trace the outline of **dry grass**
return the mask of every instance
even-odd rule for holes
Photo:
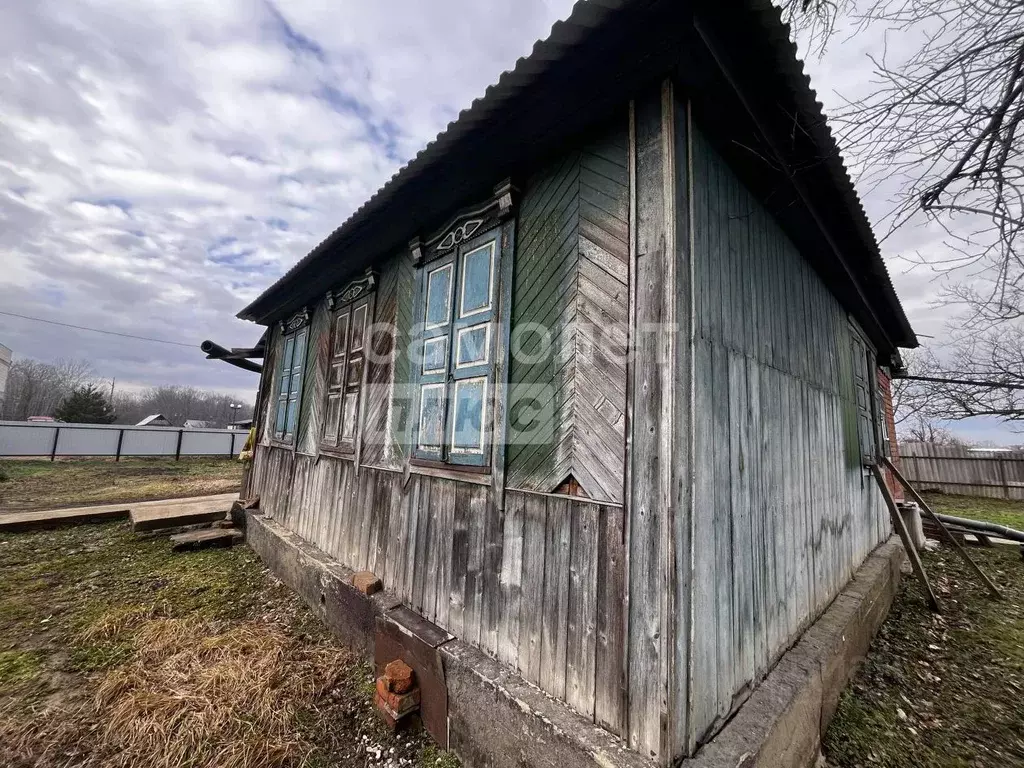
[[[102,459],[48,461],[28,460],[1,462],[8,481],[0,482],[0,513],[64,507],[177,498],[235,492],[241,487],[242,464],[238,460],[223,458],[202,458],[198,459],[125,459],[119,462]]]
[[[106,524],[49,532],[0,535],[0,767],[5,768],[314,768],[342,768],[438,766],[423,734],[389,735],[372,707],[372,673],[362,661],[338,645],[290,590],[271,578],[246,547],[171,556],[166,540],[134,538],[123,524]],[[444,759],[445,768],[458,768],[454,760]]]
[[[178,768],[213,765],[222,768],[274,767],[306,764],[318,748],[312,738],[318,728],[298,728],[299,723],[330,725],[330,715],[324,710],[332,695],[350,686],[354,661],[348,652],[328,644],[305,644],[277,627],[259,622],[243,622],[220,631],[212,624],[195,619],[155,618],[131,623],[122,613],[109,620],[105,616],[84,634],[90,639],[121,641],[127,633],[137,649],[131,661],[104,673],[92,697],[55,709],[27,724],[23,718],[0,715],[0,739],[14,765],[80,766]]]

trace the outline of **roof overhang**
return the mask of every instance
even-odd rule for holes
[[[868,223],[778,10],[767,0],[725,4],[711,0],[588,0],[577,3],[570,18],[555,24],[550,36],[518,63],[343,224],[237,316],[267,325],[293,312],[370,265],[403,249],[412,238],[437,228],[456,209],[486,197],[498,179],[523,177],[588,128],[616,113],[644,87],[671,74],[694,102],[696,117],[747,184],[764,199],[777,202],[772,211],[804,254],[814,254],[813,265],[861,324],[882,354],[918,344],[898,301]],[[755,156],[755,149],[768,149],[775,157]]]

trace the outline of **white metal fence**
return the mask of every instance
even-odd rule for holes
[[[244,446],[248,431],[212,429],[188,429],[172,427],[148,427],[0,421],[0,457],[42,457],[53,459],[60,457],[119,457],[190,456],[237,456]]]

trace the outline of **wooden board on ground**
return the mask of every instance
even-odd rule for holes
[[[224,528],[213,528],[204,530],[194,531],[171,536],[172,551],[178,552],[195,549],[203,549],[213,547],[230,547],[237,543],[241,543],[244,539],[242,532],[236,529]]]
[[[132,505],[130,515],[133,532],[143,532],[215,522],[226,518],[232,504],[238,498],[234,493],[205,498],[201,497],[183,500]]]

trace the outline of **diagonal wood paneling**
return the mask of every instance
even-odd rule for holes
[[[321,300],[314,309],[309,330],[300,414],[299,434],[297,449],[301,454],[314,455],[319,454],[319,446],[323,425],[328,361],[330,357],[331,335],[331,316],[326,300]]]
[[[362,436],[362,463],[389,468],[398,466],[391,426],[391,404],[395,390],[395,383],[400,375],[395,366],[407,365],[408,356],[404,354],[398,329],[408,327],[399,322],[399,287],[401,281],[407,280],[411,283],[412,277],[403,273],[403,263],[409,259],[404,253],[387,261],[380,270],[372,329],[367,357],[367,366],[365,398],[365,418]],[[400,359],[396,361],[396,350]]]
[[[510,369],[512,426],[508,451],[508,486],[530,490],[553,491],[571,474],[591,498],[618,502],[622,500],[625,443],[624,426],[629,275],[628,226],[628,185],[626,123],[624,119],[579,149],[562,157],[529,181],[521,207],[514,279],[512,364]],[[516,416],[525,412],[532,397],[541,405],[528,431],[516,431]]]

